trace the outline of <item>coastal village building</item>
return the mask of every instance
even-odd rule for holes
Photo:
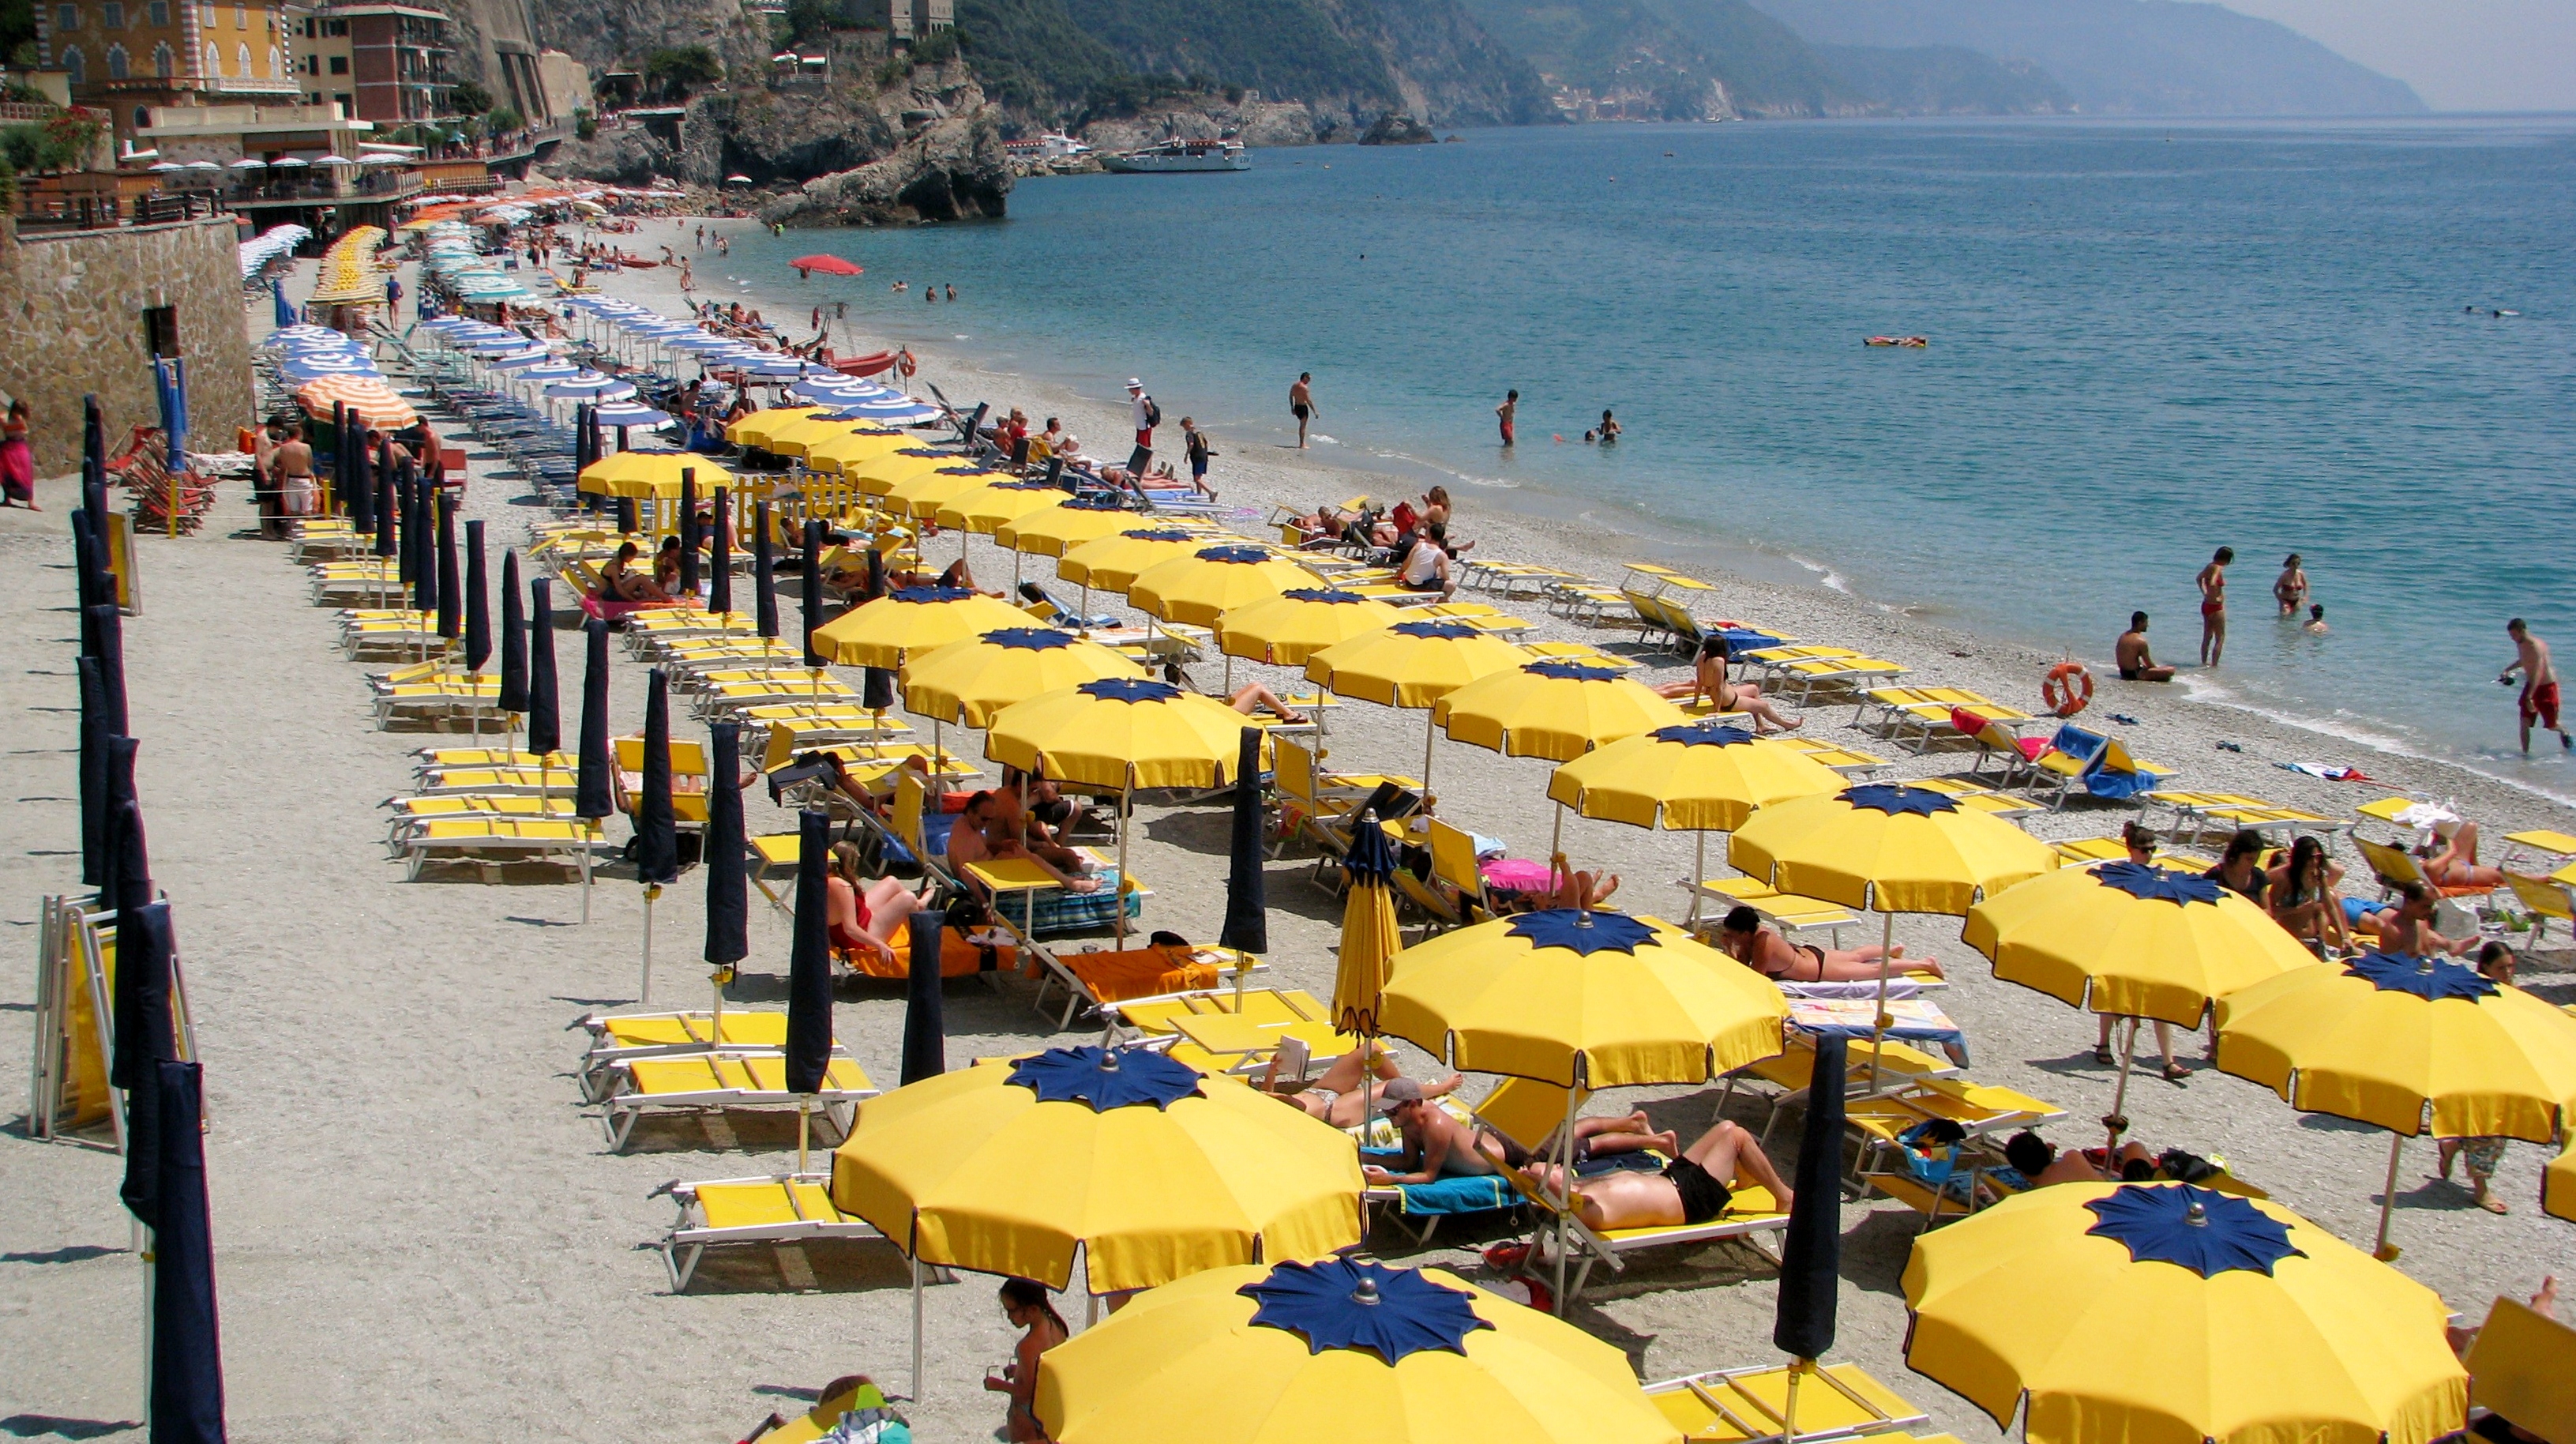
[[[159,154],[164,164],[212,163],[225,178],[223,201],[262,229],[291,220],[327,236],[360,224],[389,225],[393,206],[422,189],[422,177],[392,149],[370,154],[365,138],[377,129],[372,122],[350,117],[336,101],[321,104],[168,106],[152,108],[136,136]]]
[[[442,11],[391,3],[354,3],[292,13],[292,54],[306,104],[338,103],[353,118],[397,127],[448,113],[455,79],[451,71],[452,23]]]
[[[849,13],[862,26],[885,30],[892,41],[906,43],[951,28],[954,22],[954,0],[850,0]]]
[[[43,0],[35,5],[40,66],[65,72],[74,103],[108,111],[120,139],[130,139],[147,124],[151,108],[240,102],[271,103],[301,94],[290,61],[286,7],[282,0],[245,0],[216,4],[182,0]]]

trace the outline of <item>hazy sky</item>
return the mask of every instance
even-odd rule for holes
[[[2576,0],[2222,0],[2230,9],[2279,21],[2316,39],[2349,58],[2409,83],[2436,110],[2576,110]]]

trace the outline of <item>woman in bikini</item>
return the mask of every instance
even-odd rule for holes
[[[1593,1230],[1694,1225],[1720,1217],[1732,1203],[1734,1188],[1748,1182],[1770,1193],[1773,1207],[1786,1213],[1792,1206],[1793,1193],[1752,1134],[1733,1121],[1721,1120],[1660,1172],[1621,1170],[1574,1181],[1571,1195],[1579,1219]],[[1541,1187],[1554,1191],[1563,1185],[1552,1165],[1533,1171]]]
[[[873,954],[890,964],[897,960],[890,942],[920,907],[922,900],[895,878],[866,879],[862,874],[860,850],[846,841],[832,846],[827,873],[827,925],[831,947],[837,952]]]
[[[2335,892],[2344,872],[2329,860],[2323,841],[2309,834],[2297,837],[2290,852],[2280,865],[2270,871],[2266,890],[2272,917],[2322,958],[2331,950],[2344,953],[2353,952],[2353,942]]]
[[[1695,702],[1705,695],[1720,713],[1740,712],[1755,718],[1757,735],[1799,728],[1804,719],[1786,719],[1765,696],[1757,683],[1732,683],[1729,679],[1730,649],[1722,634],[1712,633],[1703,636],[1694,664],[1694,675],[1689,681],[1660,684],[1654,690],[1668,699]]]
[[[1364,1100],[1360,1092],[1363,1052],[1356,1048],[1333,1060],[1324,1071],[1296,1092],[1277,1092],[1278,1058],[1274,1055],[1261,1080],[1260,1089],[1318,1119],[1341,1128],[1358,1127],[1366,1116],[1385,1116],[1389,1111],[1382,1103],[1386,1083],[1401,1076],[1401,1070],[1390,1053],[1382,1049],[1375,1050],[1374,1078]],[[1463,1075],[1453,1074],[1442,1082],[1418,1085],[1423,1097],[1438,1097],[1454,1091],[1463,1081]]]
[[[1891,972],[1921,972],[1939,978],[1947,976],[1935,959],[1906,959],[1902,943],[1887,951],[1875,944],[1848,950],[1829,950],[1811,945],[1790,943],[1779,933],[1763,926],[1758,915],[1749,905],[1732,908],[1721,921],[1718,944],[1728,955],[1774,981],[1803,983],[1877,980],[1883,950]]]
[[[2226,634],[2225,569],[2235,558],[2231,547],[2221,547],[2214,554],[2212,561],[2197,574],[2196,582],[2201,592],[2201,613],[2203,625],[2200,653],[2202,666],[2215,666],[2220,662]]]
[[[615,603],[649,603],[669,600],[668,596],[655,582],[632,571],[631,564],[641,552],[634,542],[626,542],[601,570],[597,600]]]
[[[2453,829],[2445,835],[2442,824],[2435,825],[2436,841],[2418,850],[2426,877],[2438,888],[2497,888],[2505,886],[2505,877],[2501,869],[2478,863],[2478,826],[2471,821],[2448,825]]]

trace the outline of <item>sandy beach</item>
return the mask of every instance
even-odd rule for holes
[[[575,1015],[635,1000],[643,913],[625,868],[603,870],[586,927],[577,887],[432,875],[410,885],[382,847],[383,799],[411,790],[411,753],[438,735],[373,729],[362,679],[280,544],[256,540],[246,486],[229,484],[200,536],[140,542],[145,608],[124,631],[155,880],[172,898],[208,1084],[208,1152],[231,1428],[237,1440],[733,1438],[835,1375],[863,1371],[909,1394],[905,1268],[882,1244],[711,1253],[688,1294],[674,1296],[653,1245],[672,1220],[665,1182],[750,1175],[793,1165],[794,1121],[785,1114],[641,1125],[627,1154],[611,1155],[573,1080]],[[111,1152],[32,1140],[19,1121],[1,1139],[0,1356],[12,1360],[0,1427],[24,1437],[137,1437],[141,1295]],[[0,752],[15,841],[0,862],[20,964],[0,979],[0,1012],[29,1017],[38,898],[79,891],[68,481],[46,484],[43,514],[0,513],[0,652],[14,732]],[[2541,825],[2576,831],[2576,811],[2456,767],[2364,750],[2150,685],[2104,679],[2092,713],[2193,787],[2244,791],[2336,815],[2394,789],[2445,799],[2494,834]],[[1708,610],[1905,663],[1919,682],[1967,686],[2032,711],[2049,658],[1877,609],[1821,587],[1777,587],[1464,494],[1455,533],[1486,555],[1563,565],[1615,582],[1626,560],[1654,559],[1715,583]],[[2209,1068],[2197,1039],[2177,1039],[2190,1079],[2132,1084],[2133,1137],[2220,1157],[2292,1209],[2367,1248],[2388,1156],[2382,1132],[2290,1110],[2265,1090]],[[1599,1278],[1570,1317],[1627,1351],[1644,1379],[1771,1360],[1772,1272],[1746,1249],[1717,1244]],[[2541,1146],[2514,1144],[2497,1184],[2513,1215],[2490,1217],[2432,1174],[2430,1141],[2409,1145],[2396,1196],[2400,1267],[2472,1317],[2551,1272],[2576,1278],[2576,1229],[2538,1211]],[[2062,1104],[2055,1142],[2096,1143],[2113,1071],[2092,1061],[2092,1021],[2044,996],[1996,982],[1946,918],[1900,918],[1898,939],[1954,967],[1943,1005],[1966,1027],[1977,1077]],[[1901,1272],[1918,1218],[1884,1198],[1847,1202],[1839,1347],[1966,1440],[1994,1437],[1984,1415],[1904,1366]],[[988,1438],[1002,1411],[977,1382],[1011,1344],[987,1277],[929,1290],[929,1370],[909,1413],[921,1440]],[[1145,923],[1212,940],[1222,917],[1226,814],[1215,806],[1139,806],[1133,869],[1156,889]],[[1443,815],[1535,857],[1547,846],[1546,766],[1441,740],[1433,779]],[[1245,519],[1394,486],[1322,455],[1219,436],[1215,485]],[[1341,910],[1295,849],[1270,868],[1274,981],[1329,994]],[[1574,819],[1564,841],[1576,864],[1619,872],[1625,909],[1678,918],[1691,838]],[[1122,411],[914,345],[947,396],[1063,416],[1096,455],[1124,451]],[[1019,983],[948,987],[949,1062],[1098,1033],[1052,1034]],[[702,873],[668,891],[656,915],[655,1003],[704,1006]],[[1332,761],[1346,769],[1419,767],[1423,718],[1353,702],[1330,716]],[[838,994],[837,1034],[883,1087],[894,1083],[903,1008],[898,984],[847,983]],[[487,521],[494,562],[543,511],[477,447],[464,514]],[[789,927],[754,895],[751,949],[733,1003],[781,1004]],[[1808,731],[1892,758],[1900,779],[1961,773],[1967,754],[1914,755],[1849,728],[1849,706],[1810,712]],[[1380,1251],[1488,1278],[1474,1250],[1500,1234],[1446,1225],[1429,1250],[1381,1228]],[[2554,1002],[2576,1001],[2576,958],[2562,936],[2524,960],[2523,985]],[[2115,832],[2128,811],[2080,804],[2030,824],[2049,840]],[[1715,1086],[1644,1095],[1659,1127],[1705,1128]],[[640,727],[645,672],[616,649],[613,729]],[[679,312],[674,271],[622,272],[614,293]],[[1589,629],[1525,608],[1539,635],[1634,650],[1635,633]],[[2359,764],[2380,785],[2332,783],[2276,768],[2283,760]],[[24,1097],[27,1050],[0,1050],[0,1092]],[[746,795],[753,831],[792,827],[757,788]],[[1011,561],[982,537],[968,551],[988,585]],[[1156,385],[1175,447],[1186,388]],[[2170,660],[2191,650],[2184,617],[2156,633]],[[578,633],[560,639],[567,691],[578,688]],[[1289,672],[1238,664],[1235,677],[1288,684]],[[1666,652],[1648,680],[1683,675]]]

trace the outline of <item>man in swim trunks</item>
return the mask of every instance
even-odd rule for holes
[[[2377,952],[2407,956],[2462,955],[2481,940],[2475,934],[2454,942],[2435,930],[2433,922],[2440,899],[2433,889],[2411,880],[2398,885],[2400,901],[2394,908],[2373,910],[2360,898],[2341,899],[2349,926],[2377,932]]]
[[[1720,923],[1719,947],[1731,957],[1777,982],[1837,982],[1874,980],[1879,976],[1882,948],[1877,944],[1849,950],[1829,950],[1810,945],[1791,944],[1780,933],[1762,925],[1758,914],[1751,907],[1738,905],[1727,913]],[[1906,960],[1902,943],[1885,954],[1891,972],[1924,972],[1936,977],[1946,977],[1936,960]]]
[[[1306,449],[1308,422],[1320,418],[1320,409],[1314,404],[1311,392],[1311,373],[1303,372],[1289,390],[1290,409],[1297,422],[1298,432],[1297,449]]]
[[[2142,611],[2133,611],[2130,630],[2122,634],[2115,643],[2115,660],[2121,679],[2133,681],[2170,682],[2178,669],[2154,663],[2147,641],[2148,614]]]
[[[2222,656],[2226,631],[2225,569],[2235,558],[2231,547],[2220,547],[2211,560],[2198,574],[2195,581],[2201,592],[2201,612],[2203,623],[2200,655],[2203,666],[2217,666]]]
[[[1620,1170],[1575,1181],[1572,1199],[1578,1218],[1593,1231],[1702,1224],[1721,1216],[1732,1202],[1735,1187],[1748,1181],[1770,1193],[1775,1208],[1784,1212],[1792,1206],[1792,1192],[1752,1134],[1732,1121],[1720,1120],[1659,1173]],[[1533,1175],[1543,1188],[1554,1189],[1559,1180],[1551,1167]]]
[[[1516,389],[1508,390],[1506,399],[1495,409],[1499,425],[1501,444],[1504,448],[1511,448],[1515,443],[1518,393]]]
[[[2509,686],[2519,671],[2524,685],[2519,700],[2522,750],[2529,755],[2531,731],[2535,722],[2559,734],[2563,750],[2576,749],[2576,742],[2559,722],[2560,692],[2548,645],[2531,633],[2524,619],[2514,617],[2506,627],[2517,648],[2517,659],[2497,680]]]

